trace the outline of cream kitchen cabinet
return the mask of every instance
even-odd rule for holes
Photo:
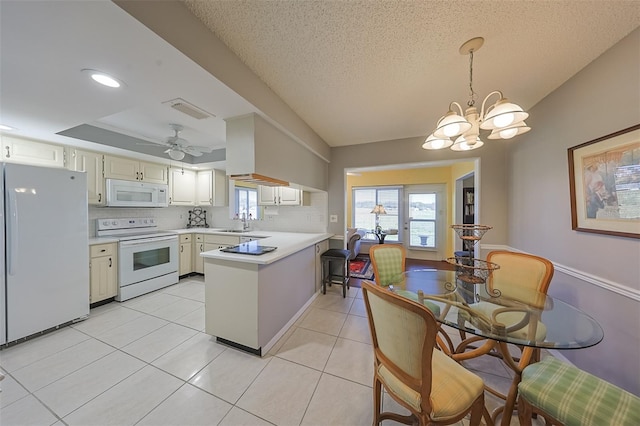
[[[128,158],[104,155],[104,174],[105,178],[109,178],[138,181],[157,183],[168,184],[168,167],[161,164],[151,163]]]
[[[194,255],[193,264],[193,271],[200,274],[204,274],[204,259],[200,255],[205,249],[205,238],[204,234],[195,234],[193,244],[193,251]]]
[[[1,135],[2,145],[2,157],[5,162],[25,164],[39,166],[64,168],[66,164],[65,150],[64,146],[17,138]]]
[[[288,187],[279,187],[263,186],[261,184],[258,188],[258,205],[301,205],[302,195],[300,190]]]
[[[192,261],[192,246],[193,234],[181,234],[179,237],[179,275],[182,276],[193,272]]]
[[[220,235],[212,234],[210,235],[205,235],[204,240],[204,251],[214,250],[231,246],[239,244],[240,240],[240,237],[234,236]]]
[[[171,168],[169,172],[169,189],[170,197],[169,201],[170,205],[192,206],[196,205],[196,173],[191,170],[185,170],[181,168]]]
[[[74,171],[87,172],[88,201],[89,205],[105,205],[105,187],[103,167],[103,154],[94,152],[71,148],[70,153],[71,159],[69,163],[69,169]]]
[[[195,204],[199,206],[228,206],[228,180],[224,171],[213,169],[215,170],[203,170],[197,172],[196,191],[196,197]]]
[[[96,244],[90,246],[90,303],[94,303],[117,296],[118,291],[117,270],[117,243],[106,243],[104,244]]]

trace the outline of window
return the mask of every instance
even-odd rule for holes
[[[391,229],[396,230],[400,229],[400,210],[402,191],[402,187],[364,187],[353,189],[352,203],[352,222],[354,227],[369,230],[375,229],[375,214],[370,213],[376,205],[381,204],[387,213],[379,216],[379,222],[380,226],[383,230],[387,230]],[[399,241],[400,234],[388,235],[384,241]],[[367,236],[372,239],[374,236]]]
[[[239,218],[245,217],[248,219],[259,219],[258,196],[257,189],[240,187],[235,187],[235,211]]]

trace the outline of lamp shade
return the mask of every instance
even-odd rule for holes
[[[508,127],[514,124],[522,121],[528,118],[528,114],[518,105],[508,102],[508,98],[500,98],[487,112],[483,121],[480,125],[480,128],[486,130],[491,130]]]
[[[436,130],[432,134],[438,138],[451,138],[462,134],[471,129],[472,125],[463,117],[450,110],[438,121]]]
[[[371,212],[373,214],[382,215],[386,215],[387,213],[384,208],[383,205],[379,204],[377,204],[373,209]]]
[[[454,151],[467,151],[476,149],[482,147],[484,144],[481,139],[477,136],[475,136],[475,143],[469,144],[467,140],[464,136],[459,136],[456,140],[454,144],[449,148]]]
[[[426,139],[422,146],[423,149],[427,149],[432,150],[442,149],[450,147],[453,143],[452,139],[446,138],[437,138],[432,134]]]
[[[527,132],[532,129],[527,126],[523,120],[508,127],[498,129],[494,129],[488,137],[490,139],[509,139],[517,135],[522,134]]]

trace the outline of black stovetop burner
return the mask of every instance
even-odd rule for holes
[[[256,255],[260,255],[271,252],[277,249],[277,247],[260,245],[258,241],[252,241],[244,243],[238,245],[220,249],[221,252],[232,253],[237,254]]]

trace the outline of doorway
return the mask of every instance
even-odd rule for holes
[[[446,190],[446,184],[428,184],[426,185],[405,185],[403,207],[403,231],[402,240],[407,252],[407,257],[426,260],[440,260],[445,257],[446,241],[446,207],[447,203]]]

